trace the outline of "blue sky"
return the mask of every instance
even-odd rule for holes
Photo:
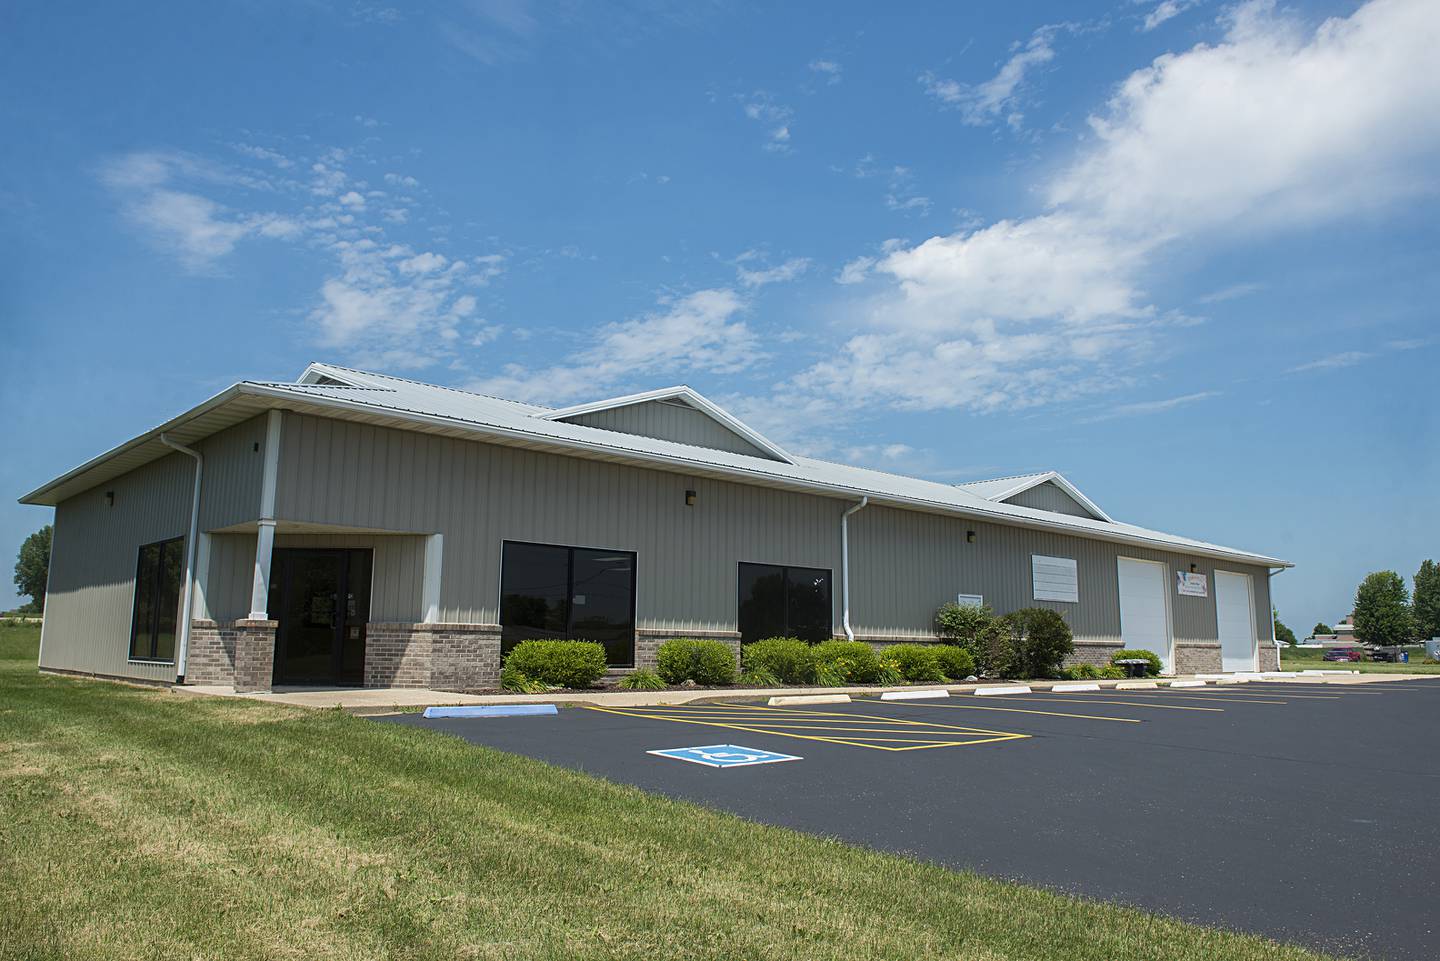
[[[768,6],[721,3],[251,3],[111,5],[21,2],[3,13],[0,310],[5,348],[3,488],[15,496],[240,379],[291,379],[313,358],[558,405],[685,381],[784,443],[808,453],[951,481],[1054,467],[1120,519],[1294,559],[1275,585],[1282,616],[1298,631],[1345,614],[1356,582],[1374,568],[1412,572],[1440,550],[1436,489],[1440,172],[1440,8],[1425,0],[1233,5],[1199,2],[913,4],[897,15],[867,3]],[[0,540],[9,552],[50,513],[4,501]]]

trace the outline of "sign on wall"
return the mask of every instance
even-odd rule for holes
[[[957,604],[962,607],[967,606],[980,607],[984,605],[983,595],[975,594],[962,594],[957,595]]]
[[[1208,597],[1208,578],[1205,574],[1176,571],[1178,594],[1187,596]]]

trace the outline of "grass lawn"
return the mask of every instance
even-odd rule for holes
[[[1313,959],[1320,956],[1260,939],[1195,927],[1129,909],[1071,899],[753,823],[428,732],[377,724],[333,711],[310,712],[245,701],[185,698],[164,691],[36,674],[34,627],[0,627],[0,958],[655,959],[1105,959]]]
[[[1425,654],[1423,646],[1408,648],[1410,659],[1409,663],[1375,662],[1371,661],[1353,662],[1323,662],[1321,649],[1298,649],[1285,647],[1281,648],[1281,669],[1321,669],[1358,670],[1365,673],[1434,674],[1440,674],[1440,664],[1422,664]]]

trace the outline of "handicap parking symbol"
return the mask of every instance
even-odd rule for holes
[[[800,757],[730,744],[719,744],[706,746],[648,751],[647,753],[664,757],[668,757],[716,768],[724,768],[800,760]]]

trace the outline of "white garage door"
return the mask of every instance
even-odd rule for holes
[[[1121,635],[1125,647],[1146,649],[1160,655],[1165,673],[1172,673],[1174,668],[1171,647],[1171,636],[1166,591],[1166,567],[1160,563],[1124,558],[1120,558],[1118,562]]]
[[[1255,651],[1254,606],[1250,576],[1217,570],[1215,574],[1215,593],[1218,631],[1222,652],[1222,666],[1224,671],[1253,671],[1257,669]]]

